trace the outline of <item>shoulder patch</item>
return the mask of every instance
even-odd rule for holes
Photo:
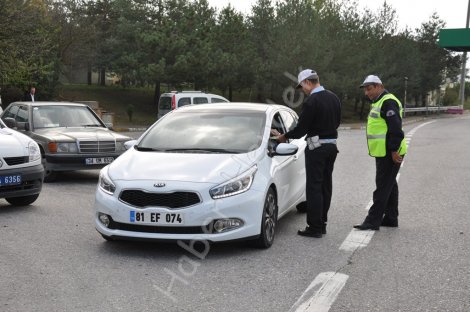
[[[395,115],[396,114],[395,111],[391,110],[390,110],[388,111],[387,111],[386,115],[387,117],[391,117]]]

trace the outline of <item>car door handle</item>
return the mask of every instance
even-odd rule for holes
[[[298,155],[294,155],[293,157],[294,161],[296,161],[300,158],[299,157]]]

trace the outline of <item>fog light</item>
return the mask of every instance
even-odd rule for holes
[[[98,216],[100,221],[105,227],[109,227],[110,221],[110,217],[108,215],[101,213],[100,212]]]
[[[240,227],[243,226],[243,221],[239,219],[218,219],[220,220],[215,220],[214,225],[214,231],[218,233],[219,233],[235,229]]]

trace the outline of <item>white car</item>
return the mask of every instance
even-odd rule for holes
[[[301,139],[279,144],[270,136],[271,128],[283,133],[295,126],[298,118],[295,112],[287,107],[278,105],[239,103],[222,103],[188,106],[171,112],[158,121],[141,136],[138,141],[129,142],[130,149],[112,163],[101,170],[95,200],[95,227],[107,241],[120,238],[134,239],[187,240],[215,242],[231,240],[252,239],[261,247],[270,247],[273,242],[278,219],[300,204],[305,202],[305,167],[304,158],[305,140]]]
[[[34,202],[38,197],[42,188],[44,173],[44,169],[41,163],[41,154],[38,144],[33,140],[25,135],[6,127],[4,123],[0,120],[0,198],[5,198],[11,205],[18,206],[28,205]]]

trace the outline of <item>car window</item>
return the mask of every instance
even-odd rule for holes
[[[229,113],[225,112],[201,112],[195,113],[181,112],[174,114],[169,118],[164,118],[151,129],[142,139],[138,147],[166,151],[174,149],[190,149],[194,150],[201,149],[207,150],[214,149],[224,149],[241,153],[245,153],[257,149],[261,144],[265,127],[265,116],[264,112],[260,112],[247,113],[245,112]]]
[[[17,105],[13,105],[15,106],[12,106],[5,111],[3,117],[1,118],[15,118],[17,113],[19,109],[19,106]]]
[[[161,96],[159,102],[159,107],[160,109],[169,110],[171,109],[171,97],[167,96]]]
[[[291,113],[287,111],[281,111],[280,114],[284,123],[285,127],[286,127],[287,131],[290,131],[296,127],[297,123],[297,121]]]
[[[178,102],[178,107],[180,107],[191,104],[191,99],[188,97],[184,97],[186,98],[180,98]]]
[[[61,105],[49,105],[51,106],[41,105],[33,108],[33,118],[41,118],[41,122],[37,122],[38,126],[46,128],[63,127],[104,127],[95,116],[87,107],[83,106]],[[32,122],[36,125],[36,120]]]
[[[229,102],[223,99],[213,97],[212,99],[211,97],[211,103],[224,103]]]
[[[278,113],[277,112],[273,118],[271,125],[271,129],[273,129],[277,130],[280,134],[284,134],[286,132],[284,126],[283,122],[282,121],[281,115]]]
[[[193,104],[201,104],[208,103],[208,101],[207,97],[194,97],[193,100]]]
[[[28,108],[27,106],[20,106],[15,118],[16,121],[19,122],[25,122],[25,123],[29,121]]]

